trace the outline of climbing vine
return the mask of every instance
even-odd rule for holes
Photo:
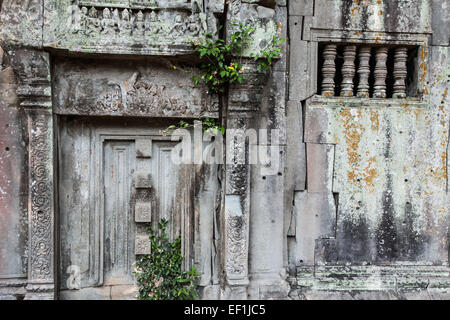
[[[159,231],[154,230],[149,222],[147,229],[151,244],[151,254],[138,256],[136,263],[136,269],[135,273],[138,290],[138,294],[137,298],[141,300],[190,300],[198,298],[196,281],[199,277],[195,267],[188,271],[183,270],[182,263],[183,257],[181,253],[181,239],[179,236],[174,242],[170,242],[166,230],[168,224],[167,220],[162,219],[158,224]]]

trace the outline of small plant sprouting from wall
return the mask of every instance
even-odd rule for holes
[[[200,64],[200,74],[192,76],[196,86],[200,81],[205,84],[210,94],[222,94],[226,92],[227,86],[236,83],[241,83],[245,80],[244,71],[242,63],[242,56],[255,29],[251,27],[240,24],[232,24],[237,30],[231,34],[227,40],[221,38],[217,36],[222,27],[221,25],[218,30],[214,35],[210,33],[206,34],[206,40],[202,43],[192,42],[195,51],[199,53],[200,58],[204,58],[207,62]],[[269,43],[257,53],[250,54],[256,63],[258,72],[262,72],[270,67],[274,59],[280,57],[281,49],[277,46],[285,41],[285,39],[280,39],[274,34],[272,41]]]
[[[213,134],[217,134],[221,131],[222,135],[226,132],[224,127],[217,124],[215,119],[207,118],[203,118],[195,121],[200,121],[202,124],[202,128],[203,132],[211,131]],[[186,129],[193,128],[195,124],[192,124],[181,119],[177,125],[171,125],[164,130],[162,132],[163,135],[171,135],[175,131],[178,129]]]
[[[170,242],[166,230],[168,224],[167,220],[162,219],[158,224],[159,231],[153,229],[149,223],[147,229],[151,243],[151,254],[138,256],[136,262],[136,269],[135,273],[138,290],[138,294],[137,298],[140,300],[192,300],[198,298],[196,281],[199,276],[194,266],[190,271],[183,270],[182,263],[183,257],[181,253],[181,239],[179,236],[174,242]]]

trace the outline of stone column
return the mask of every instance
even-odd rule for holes
[[[395,81],[393,87],[393,98],[406,98],[406,86],[407,68],[406,64],[408,55],[407,54],[407,48],[403,47],[395,48],[394,65],[394,69],[393,74]]]
[[[248,274],[249,223],[250,205],[249,196],[249,179],[250,167],[245,161],[246,157],[245,144],[236,144],[230,148],[230,144],[231,130],[235,129],[244,130],[247,126],[244,120],[239,120],[239,118],[231,114],[228,119],[226,155],[232,154],[232,163],[226,162],[226,169],[225,207],[224,226],[224,256],[226,283],[226,288],[222,298],[229,299],[238,299],[243,300],[247,299],[247,288],[249,283]]]
[[[370,87],[369,85],[370,67],[370,63],[371,47],[361,47],[359,50],[359,65],[358,70],[359,80],[357,92],[357,96],[363,98],[369,98],[369,91]]]
[[[349,45],[344,47],[344,61],[342,69],[342,74],[343,78],[342,82],[340,95],[344,97],[348,97],[353,96],[353,80],[355,73],[355,67],[356,45]]]
[[[29,181],[28,210],[28,277],[27,291],[25,299],[54,299],[54,250],[55,246],[54,239],[54,195],[53,160],[53,122],[52,113],[49,54],[41,51],[27,50],[16,50],[14,56],[15,68],[19,76],[19,86],[17,92],[20,99],[20,104],[24,109],[27,116],[29,145],[28,146],[28,177]]]
[[[52,115],[51,110],[41,109],[38,105],[27,109],[29,141],[29,201],[28,205],[29,215],[29,240],[28,244],[29,250],[28,281],[26,299],[54,299],[54,214],[53,191],[53,132]]]
[[[376,60],[376,64],[374,74],[375,79],[374,90],[374,98],[386,98],[386,84],[387,68],[386,64],[388,52],[388,47],[381,47],[376,49],[376,54],[375,58]]]
[[[325,46],[323,53],[323,58],[324,60],[322,70],[322,95],[327,96],[334,96],[335,92],[335,84],[334,80],[336,69],[335,60],[337,52],[337,45],[334,44],[330,44]]]

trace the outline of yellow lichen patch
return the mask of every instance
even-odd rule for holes
[[[360,13],[360,9],[359,7],[355,7],[353,8],[352,9],[352,16],[355,16]]]
[[[442,166],[442,170],[444,177],[444,179],[447,179],[447,154],[445,150],[441,155]]]
[[[347,147],[348,160],[352,166],[356,164],[359,160],[359,156],[357,151],[361,140],[361,134],[364,129],[361,124],[359,124],[354,121],[354,117],[349,109],[344,109],[339,113],[343,120],[343,126],[344,130],[345,140]],[[361,110],[357,110],[359,118],[361,115]]]
[[[370,157],[369,160],[368,164],[362,173],[363,173],[363,180],[366,182],[366,186],[370,187],[372,190],[374,187],[374,179],[377,175],[377,172],[375,168],[372,168],[373,163],[377,162],[376,161],[375,157]]]
[[[372,124],[370,129],[378,131],[379,129],[379,116],[378,112],[374,111],[370,111],[370,119]]]
[[[379,10],[379,13],[378,13],[381,17],[383,14],[383,10]]]
[[[382,1],[381,0],[377,0],[377,4],[380,5],[381,5]]]

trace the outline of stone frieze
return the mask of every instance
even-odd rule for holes
[[[208,31],[207,13],[203,8],[203,3],[196,0],[161,1],[149,0],[98,0],[94,1],[52,0],[45,6],[44,19],[44,46],[76,52],[122,54],[138,54],[171,55],[192,53],[191,41],[202,40]]]
[[[129,116],[156,117],[191,117],[214,116],[217,112],[217,97],[212,97],[208,95],[205,88],[194,86],[189,73],[176,70],[168,70],[161,66],[154,65],[140,66],[134,64],[124,65],[124,71],[119,75],[108,65],[96,67],[92,72],[92,77],[86,77],[83,73],[84,68],[89,68],[84,64],[61,63],[57,65],[57,74],[55,84],[56,102],[54,106],[55,112],[61,114]]]

